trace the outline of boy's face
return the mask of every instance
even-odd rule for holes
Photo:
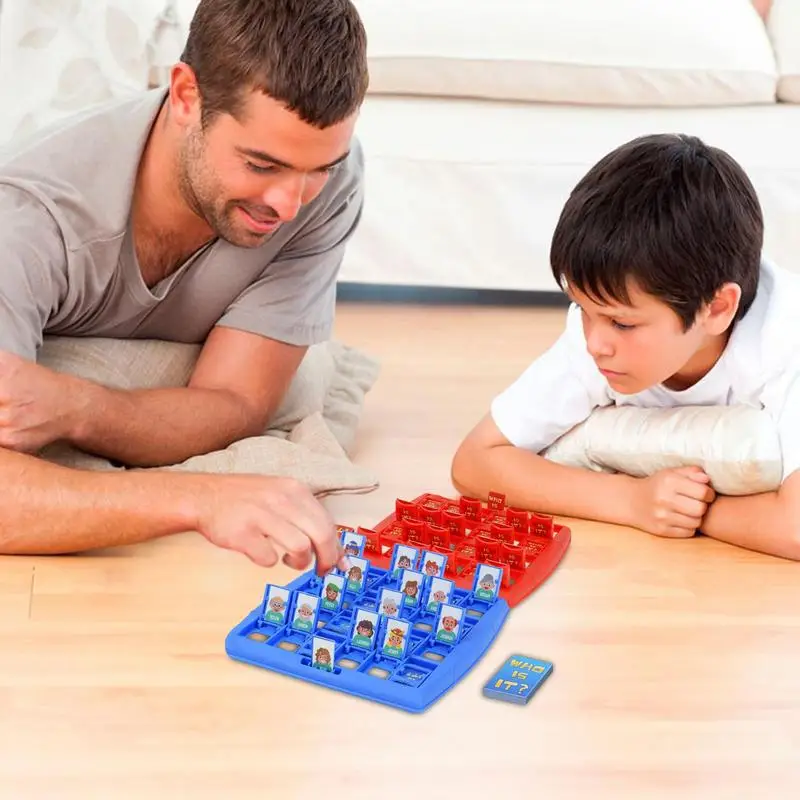
[[[731,284],[720,290],[718,298],[700,311],[693,326],[686,332],[676,313],[662,301],[632,285],[629,290],[630,305],[613,302],[602,304],[577,290],[570,291],[570,298],[581,308],[584,334],[588,351],[613,390],[622,394],[636,394],[661,383],[673,390],[685,389],[697,382],[712,368],[724,350],[731,321],[737,308],[740,294],[739,287]]]

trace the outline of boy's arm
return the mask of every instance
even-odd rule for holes
[[[760,398],[775,427],[780,445],[783,464],[783,482],[777,491],[735,497],[721,496],[709,507],[701,526],[701,532],[710,537],[742,547],[793,560],[800,560],[800,367],[794,362],[797,356],[796,343],[790,335],[781,340],[781,347],[772,353],[774,377],[765,381]]]
[[[453,485],[461,494],[486,499],[490,491],[503,492],[509,505],[554,515],[576,517],[638,527],[637,509],[640,486],[639,480],[626,475],[601,473],[554,463],[535,453],[511,444],[498,428],[491,415],[487,415],[468,435],[457,450],[452,463],[451,474]]]
[[[796,471],[788,477],[778,491],[738,497],[720,496],[710,505],[702,524],[701,532],[709,537],[745,548],[793,560],[800,560],[800,472]]]

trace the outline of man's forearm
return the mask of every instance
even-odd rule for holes
[[[259,432],[261,423],[242,400],[230,392],[185,387],[146,390],[122,391],[89,384],[86,388],[90,397],[70,439],[75,446],[85,451],[117,460],[131,466],[161,466],[179,463],[192,456],[224,448],[233,442]]]
[[[0,449],[0,554],[58,554],[79,552],[92,549],[133,544],[163,536],[196,529],[195,497],[201,496],[203,476],[174,473],[111,473],[69,469],[29,455]]]
[[[529,451],[508,445],[493,447],[488,449],[456,456],[452,471],[452,481],[456,489],[463,494],[486,499],[490,490],[505,494],[508,505],[548,514],[575,517],[631,526],[635,525],[632,511],[636,479],[626,475],[601,473],[557,464]]]
[[[789,559],[800,560],[800,539],[796,534],[800,520],[794,519],[787,505],[777,491],[738,497],[720,496],[711,504],[703,520],[701,532],[709,537],[745,548]]]

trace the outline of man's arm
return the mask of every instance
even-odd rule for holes
[[[195,477],[180,473],[166,475],[153,473],[112,473],[69,469],[26,454],[0,449],[0,554],[53,554],[70,553],[97,548],[132,544],[196,528],[197,516],[192,488]]]
[[[554,515],[575,517],[632,526],[638,523],[634,516],[637,479],[621,474],[596,473],[589,470],[556,464],[531,451],[514,446],[503,435],[488,414],[464,440],[454,456],[451,471],[453,485],[462,494],[486,500],[490,491],[503,492],[509,505]]]
[[[323,574],[335,566],[347,568],[333,522],[308,488],[293,480],[254,475],[214,475],[165,472],[101,472],[69,469],[32,456],[0,448],[0,555],[62,554],[133,544],[184,531],[197,531],[217,547],[240,552],[264,568],[274,566],[281,557],[290,568],[306,570],[315,556],[318,573]]]
[[[115,390],[86,382],[79,383],[74,391],[85,391],[82,406],[69,440],[80,449],[136,466],[158,466],[180,462],[194,455],[221,449],[240,439],[262,433],[281,402],[307,349],[231,328],[216,327],[208,337],[187,387],[132,391]]]
[[[793,560],[800,560],[800,472],[794,472],[784,483],[778,491],[738,497],[720,496],[710,505],[702,524],[701,532],[709,537],[745,548]]]

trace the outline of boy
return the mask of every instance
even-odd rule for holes
[[[552,514],[588,518],[636,527],[666,537],[689,537],[698,532],[747,548],[800,560],[800,335],[800,278],[762,260],[763,218],[755,190],[739,165],[727,154],[691,136],[653,135],[632,140],[604,157],[575,187],[562,212],[551,243],[551,271],[571,301],[564,332],[552,347],[533,362],[514,383],[493,400],[489,414],[469,433],[452,460],[452,480],[462,494],[485,497],[491,489],[505,493],[510,504]],[[743,497],[716,497],[706,474],[697,466],[664,470],[645,478],[599,473],[549,462],[539,453],[596,409],[613,403],[647,407],[744,404],[768,410],[778,430],[783,454],[783,483],[778,491]]]

